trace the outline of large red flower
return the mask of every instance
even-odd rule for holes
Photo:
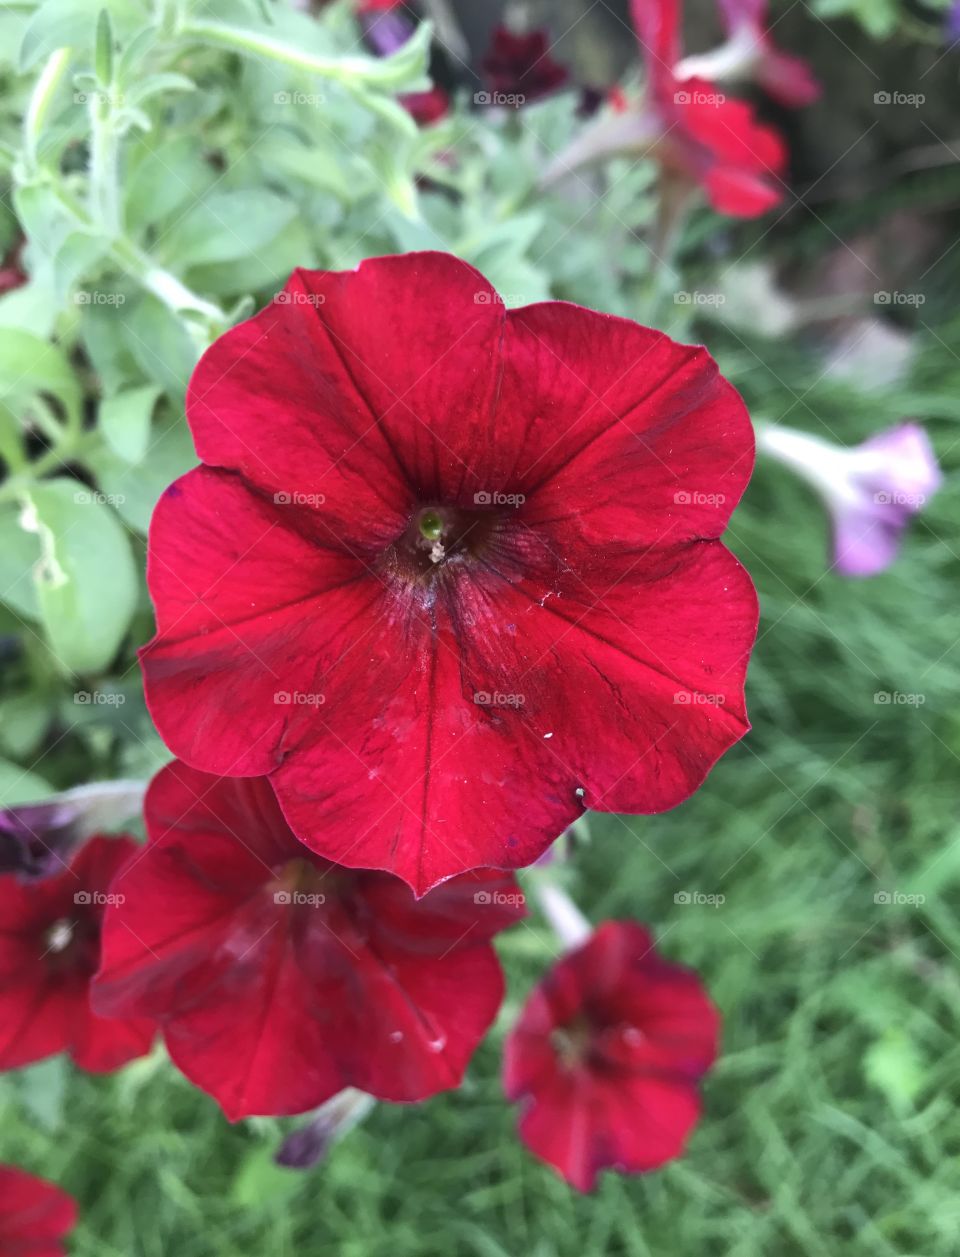
[[[291,1114],[312,1109],[348,1085],[389,1101],[415,1101],[459,1084],[466,1065],[499,1008],[504,982],[490,938],[523,914],[522,897],[509,875],[486,870],[458,877],[418,902],[404,883],[388,874],[345,870],[311,854],[289,831],[266,780],[221,779],[175,763],[162,770],[149,787],[145,808],[149,842],[143,858],[131,864],[121,883],[125,899],[107,912],[102,969],[95,984],[95,1003],[103,1012],[159,1018],[172,1059],[189,1079],[216,1098],[232,1120],[252,1114]]]
[[[659,958],[647,930],[632,922],[606,922],[582,946],[559,961],[532,994],[505,1045],[504,1084],[508,1098],[521,1102],[520,1135],[530,1149],[581,1191],[591,1190],[599,1171],[607,1166],[628,1173],[652,1170],[680,1154],[699,1115],[698,1081],[716,1058],[719,1018],[695,974]]]
[[[59,1188],[14,1166],[0,1165],[0,1257],[64,1257],[63,1237],[75,1226],[77,1214],[75,1201]]]
[[[62,872],[27,884],[11,873],[0,877],[0,1069],[16,1068],[66,1050],[78,1066],[92,1072],[108,1072],[149,1051],[155,1030],[151,1022],[143,1019],[113,1020],[96,1015],[90,1006],[89,987],[99,963],[102,915],[115,894],[113,883],[118,872],[138,848],[133,839],[95,836],[78,849]]]
[[[584,808],[648,813],[672,807],[697,788],[713,762],[747,730],[742,685],[756,625],[755,593],[745,572],[718,540],[751,472],[754,438],[743,403],[703,349],[678,345],[659,332],[562,302],[508,310],[477,271],[449,255],[426,253],[369,260],[350,273],[296,271],[278,301],[219,339],[200,361],[188,392],[188,416],[203,465],[171,485],[152,521],[148,572],[159,632],[141,654],[149,708],[166,743],[186,762],[221,775],[269,775],[291,828],[313,850],[341,864],[391,870],[421,893],[448,876],[477,866],[516,867],[533,861]]]
[[[680,82],[674,73],[680,57],[680,0],[631,0],[631,13],[647,69],[650,106],[659,119],[661,132],[656,142],[656,153],[667,168],[703,186],[714,208],[734,216],[751,217],[767,211],[783,199],[782,174],[786,164],[786,151],[778,132],[757,122],[749,104],[728,97],[707,81],[693,77]]]

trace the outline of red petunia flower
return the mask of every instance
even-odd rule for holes
[[[541,98],[559,89],[569,80],[568,70],[550,56],[550,38],[544,29],[536,29],[519,35],[502,25],[498,25],[493,32],[490,46],[481,63],[481,71],[492,92],[499,95],[517,95],[527,102]]]
[[[435,86],[430,89],[419,92],[405,93],[398,98],[420,127],[432,125],[447,116],[450,110],[450,97],[442,87]]]
[[[675,806],[697,788],[716,759],[747,730],[742,686],[756,626],[756,598],[748,575],[717,540],[750,477],[753,433],[742,401],[704,350],[679,345],[658,332],[561,302],[509,310],[477,271],[449,255],[426,253],[369,260],[351,273],[297,271],[275,303],[223,336],[201,359],[188,392],[188,415],[202,465],[172,485],[160,500],[152,523],[148,569],[159,633],[141,653],[149,708],[168,747],[193,765],[222,775],[269,775],[289,824],[304,843],[335,863],[392,870],[420,894],[448,876],[479,866],[516,867],[532,862],[584,808],[648,813]]]
[[[767,26],[768,0],[718,0],[727,36],[726,42],[708,53],[686,57],[675,69],[678,79],[705,78],[711,81],[753,80],[763,87],[769,95],[785,106],[793,108],[809,105],[819,98],[821,89],[808,64],[801,58],[781,52],[776,46]]]
[[[631,13],[647,68],[651,105],[664,130],[656,149],[665,166],[703,186],[714,208],[730,215],[751,217],[769,210],[784,198],[779,178],[786,164],[786,152],[780,136],[772,129],[757,123],[750,105],[727,97],[708,81],[692,78],[680,83],[675,74],[680,52],[680,0],[631,0]]]
[[[139,1017],[127,1020],[109,1020],[95,1014],[90,1005],[89,984],[99,964],[103,913],[114,892],[111,888],[116,875],[138,847],[133,839],[96,836],[77,849],[64,871],[27,884],[11,873],[0,877],[0,1069],[16,1068],[66,1050],[80,1068],[93,1072],[108,1072],[149,1051],[155,1030],[152,1023]]]
[[[458,877],[418,902],[401,881],[387,874],[345,870],[309,853],[290,832],[267,781],[215,778],[176,762],[162,770],[149,787],[145,807],[149,843],[143,858],[132,863],[121,882],[125,899],[107,911],[102,969],[95,983],[95,1006],[111,1014],[158,1017],[172,1059],[190,1080],[216,1098],[232,1121],[251,1114],[293,1114],[314,1108],[347,1086],[389,1101],[416,1101],[459,1084],[470,1057],[498,1011],[504,980],[490,938],[524,914],[521,896],[510,876],[486,870]]]
[[[658,162],[671,187],[663,203],[682,202],[689,191],[701,186],[715,210],[738,217],[754,217],[772,208],[784,198],[781,177],[786,165],[786,150],[778,132],[757,122],[749,104],[729,97],[701,78],[678,79],[676,71],[680,50],[678,0],[631,0],[631,11],[647,71],[647,98],[623,110],[614,98],[614,107],[581,133],[559,156],[544,178],[547,184],[588,163],[623,153],[650,157]]]
[[[64,1257],[63,1238],[76,1224],[77,1210],[74,1200],[59,1188],[14,1166],[0,1165],[0,1256],[5,1257]]]
[[[648,1172],[680,1154],[700,1112],[697,1083],[716,1058],[720,1019],[695,974],[658,957],[648,931],[633,922],[608,922],[600,926],[583,946],[562,958],[532,993],[505,1045],[504,1084],[508,1098],[522,1103],[519,1133],[529,1148],[579,1190],[592,1190],[599,1170],[610,1167],[626,1173]]]

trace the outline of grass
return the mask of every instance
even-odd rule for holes
[[[496,1032],[478,1053],[464,1089],[414,1109],[381,1105],[320,1167],[304,1175],[271,1164],[282,1124],[266,1120],[229,1127],[213,1103],[177,1076],[160,1053],[107,1080],[81,1076],[56,1063],[0,1079],[0,1156],[59,1181],[82,1201],[74,1257],[255,1257],[334,1252],[340,1257],[579,1257],[583,1254],[764,1257],[768,1254],[953,1257],[960,1218],[960,977],[960,920],[960,823],[955,806],[960,746],[960,662],[955,625],[957,489],[948,484],[913,530],[900,563],[868,583],[850,584],[826,570],[827,539],[820,509],[803,487],[772,469],[761,469],[728,537],[760,588],[764,620],[749,683],[754,732],[725,758],[698,795],[671,814],[650,818],[594,817],[570,875],[591,918],[631,916],[652,924],[667,954],[699,969],[725,1016],[724,1053],[705,1090],[705,1115],[685,1159],[643,1180],[605,1176],[595,1196],[578,1197],[520,1147],[498,1085],[499,1044],[525,993],[551,958],[552,943],[537,919],[501,940],[511,990]],[[929,423],[948,470],[957,466],[954,426],[960,417],[960,372],[943,326],[905,385],[876,394],[820,380],[807,352],[720,336],[716,348],[758,415],[830,431],[850,441],[910,413]],[[721,906],[676,903],[678,890],[725,896]],[[875,702],[880,691],[923,696],[913,704]],[[876,902],[877,892],[901,896],[903,902]]]

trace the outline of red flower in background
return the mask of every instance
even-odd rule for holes
[[[16,1167],[0,1165],[0,1257],[64,1257],[63,1239],[76,1223],[77,1211],[75,1201],[59,1188]]]
[[[66,1050],[80,1068],[93,1072],[108,1072],[149,1051],[155,1030],[151,1022],[138,1017],[127,1020],[109,1020],[95,1014],[90,1006],[89,985],[99,963],[102,919],[116,874],[138,848],[133,839],[95,836],[78,849],[62,872],[27,884],[13,874],[0,876],[0,1069],[16,1068]]]
[[[547,31],[540,29],[517,35],[502,25],[498,25],[493,32],[490,46],[481,63],[482,74],[493,93],[520,96],[527,102],[541,98],[562,87],[569,78],[567,69],[550,56],[550,41]]]
[[[728,38],[725,44],[707,54],[685,58],[677,68],[678,78],[697,77],[726,80],[752,79],[762,86],[769,95],[785,106],[793,108],[807,106],[819,98],[821,89],[808,64],[801,58],[784,53],[777,48],[767,27],[769,0],[717,0]]]
[[[606,922],[581,947],[562,958],[532,993],[505,1045],[504,1084],[508,1098],[522,1103],[519,1133],[530,1149],[580,1191],[592,1190],[598,1171],[609,1166],[627,1174],[652,1170],[680,1154],[700,1112],[698,1081],[716,1058],[720,1019],[695,974],[658,957],[648,931],[631,922]]]
[[[442,87],[435,86],[430,89],[419,92],[405,93],[399,97],[401,103],[408,111],[419,126],[429,126],[446,117],[450,110],[450,97]]]
[[[631,11],[647,71],[646,100],[630,103],[617,88],[609,94],[610,109],[587,127],[562,151],[543,178],[547,185],[589,163],[622,154],[652,158],[662,166],[662,200],[667,224],[691,191],[701,186],[715,210],[739,217],[753,217],[770,209],[784,199],[781,178],[786,165],[786,150],[778,132],[757,122],[749,104],[726,96],[710,83],[699,78],[678,79],[679,46],[679,0],[631,0]]]
[[[390,870],[420,892],[474,866],[516,867],[533,861],[584,808],[648,812],[675,806],[697,788],[717,757],[747,731],[742,685],[758,613],[747,573],[717,540],[745,486],[753,461],[753,435],[744,405],[707,353],[630,322],[556,301],[509,311],[477,271],[449,255],[427,253],[369,260],[351,273],[296,271],[281,296],[253,319],[230,330],[204,355],[191,381],[187,410],[202,465],[172,485],[158,503],[151,529],[148,573],[159,633],[141,653],[148,703],[162,737],[183,760],[221,775],[269,775],[286,818],[301,841],[335,863]]]
[[[103,965],[95,986],[95,1006],[108,1013],[159,1018],[171,1057],[189,1079],[216,1098],[232,1120],[252,1114],[293,1114],[314,1108],[345,1087],[355,1087],[387,1101],[416,1101],[456,1085],[501,1003],[503,978],[490,938],[523,915],[522,898],[510,876],[485,870],[451,880],[419,902],[402,882],[388,874],[346,871],[310,854],[290,832],[266,780],[218,779],[176,763],[165,767],[150,785],[145,806],[149,846],[120,881],[125,901],[109,908],[105,925]]]
[[[631,14],[647,69],[651,104],[664,129],[656,151],[666,167],[702,185],[717,211],[748,218],[765,212],[784,199],[780,179],[786,164],[786,149],[776,131],[757,122],[748,103],[728,98],[709,82],[694,77],[682,82],[674,74],[680,52],[680,0],[631,0]]]

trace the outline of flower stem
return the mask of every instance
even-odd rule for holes
[[[573,950],[581,946],[592,933],[592,926],[565,890],[552,881],[537,879],[534,884],[543,913],[558,939],[567,950]]]

